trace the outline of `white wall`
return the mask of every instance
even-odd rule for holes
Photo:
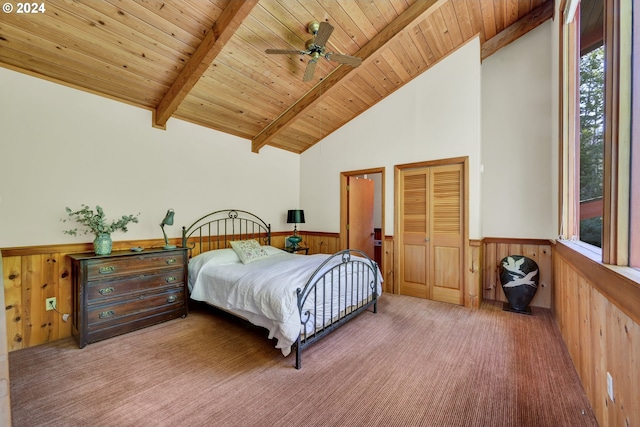
[[[338,232],[339,228],[339,172],[385,166],[386,172],[385,234],[393,234],[394,215],[394,165],[468,155],[470,168],[469,237],[553,238],[557,233],[557,133],[554,119],[557,115],[557,100],[552,43],[553,23],[549,21],[481,62],[479,41],[475,39],[423,74],[301,155],[301,204],[307,216],[306,229]]]
[[[286,222],[286,211],[299,206],[299,155],[265,146],[258,154],[252,153],[249,141],[174,119],[169,119],[166,132],[151,127],[151,112],[5,69],[0,69],[0,247],[7,247],[92,241],[91,235],[74,237],[63,234],[62,230],[73,227],[58,220],[66,216],[65,207],[79,208],[82,203],[102,206],[110,219],[140,212],[140,223],[131,225],[127,234],[113,234],[114,240],[163,238],[159,224],[168,208],[176,209],[175,226],[165,228],[170,237],[180,237],[180,229],[209,211],[232,208],[254,212],[270,223],[275,231],[291,229]]]
[[[179,237],[179,228],[208,211],[231,207],[253,211],[271,223],[275,231],[291,229],[286,222],[286,209],[305,208],[305,230],[339,232],[339,172],[386,167],[385,233],[393,234],[393,165],[451,157],[470,156],[470,238],[499,237],[548,238],[557,235],[557,138],[554,131],[554,101],[552,23],[548,22],[480,63],[480,47],[477,37],[438,64],[299,156],[265,146],[258,155],[250,152],[250,142],[171,118],[166,132],[151,127],[151,112],[1,68],[0,69],[0,247],[35,245],[92,240],[87,236],[75,238],[62,234],[64,206],[77,207],[82,203],[102,205],[110,216],[141,212],[141,224],[133,224],[128,234],[114,235],[115,240],[161,238],[159,224],[169,206],[176,210],[176,226],[167,228],[169,236]],[[99,160],[107,161],[106,171],[100,173]]]
[[[482,63],[482,160],[484,167],[482,183],[482,220],[484,237],[554,238],[557,234],[557,127],[553,124],[557,115],[557,99],[552,88],[556,87],[552,82],[553,70],[552,39],[553,23],[549,20],[526,35],[495,53]]]
[[[421,75],[302,154],[300,168],[301,208],[305,209],[305,229],[332,232],[339,232],[339,178],[340,172],[381,167],[385,167],[385,234],[393,234],[394,214],[394,165],[452,157],[469,156],[470,172],[470,238],[481,238],[480,209],[480,102],[481,89],[480,74],[479,40],[475,38],[450,56]]]

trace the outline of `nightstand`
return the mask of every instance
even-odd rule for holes
[[[185,317],[187,313],[187,276],[188,254],[187,248],[166,249],[146,249],[140,252],[124,251],[114,251],[110,255],[100,256],[90,253],[68,255],[72,261],[73,283],[73,314],[72,333],[81,349],[87,344],[179,317]]]
[[[284,250],[290,253],[295,253],[304,251],[305,255],[308,255],[309,247],[300,247],[296,248],[290,247],[285,247]]]

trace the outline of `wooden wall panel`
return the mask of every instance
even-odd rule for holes
[[[338,233],[324,233],[300,232],[303,239],[301,245],[309,247],[309,254],[325,253],[330,254],[341,250],[340,243],[340,237]],[[394,293],[393,250],[393,236],[387,236],[383,239],[381,272],[383,276],[383,292]]]
[[[65,254],[55,253],[23,255],[3,258],[4,276],[3,280],[5,299],[5,316],[7,324],[7,342],[9,350],[14,350],[33,346],[70,336],[71,330],[70,322],[62,320],[62,313],[70,313],[71,305],[71,280]],[[45,311],[45,299],[56,296],[58,311],[53,310]]]
[[[506,302],[507,300],[502,289],[499,277],[499,262],[508,255],[523,255],[535,260],[538,265],[540,272],[539,286],[531,305],[550,309],[551,304],[553,277],[552,264],[552,247],[550,242],[545,240],[515,239],[508,239],[486,238],[482,247],[483,262],[483,277],[482,282],[483,290],[482,295],[484,299]]]
[[[9,350],[6,344],[7,329],[6,328],[6,318],[0,315],[0,426],[10,427],[12,425],[11,416],[10,391],[9,359],[8,354]],[[2,255],[0,251],[0,278],[4,278],[4,272]],[[4,292],[0,292],[0,307],[5,307],[5,299]]]
[[[59,314],[54,318],[61,319],[61,315],[66,313],[71,315],[73,305],[73,289],[72,266],[71,259],[67,257],[67,253],[60,253],[58,260],[58,289],[56,294]],[[67,321],[58,322],[58,334],[59,338],[71,336],[72,322],[70,317]]]
[[[483,278],[482,274],[483,270],[483,246],[481,241],[475,240],[469,242],[467,249],[467,258],[468,266],[464,270],[466,276],[465,281],[465,285],[467,288],[464,293],[464,306],[474,308],[479,308],[483,298],[482,286],[483,282]]]
[[[303,238],[301,245],[309,247],[309,254],[319,254],[317,253],[331,254],[340,250],[339,233],[322,233],[302,232],[300,233]]]
[[[72,313],[72,291],[71,262],[66,254],[91,251],[91,243],[73,244],[11,248],[3,249],[3,285],[5,301],[5,315],[7,327],[7,349],[11,351],[51,342],[71,336],[71,318],[64,322],[62,315]],[[303,243],[309,244],[310,249],[309,253],[332,253],[338,251],[339,239],[337,234],[318,233],[304,235]],[[163,246],[164,242],[158,240],[114,241],[113,250],[124,250],[136,246],[147,248]],[[276,247],[284,247],[284,240],[290,233],[283,232],[272,234],[272,245]],[[56,296],[58,311],[45,310],[45,299]],[[201,251],[197,243],[192,252],[195,256]],[[180,245],[180,240],[172,238],[170,243]]]
[[[384,280],[383,285],[383,292],[394,293],[395,286],[394,279],[394,242],[392,236],[386,236],[383,240],[383,261],[382,272]]]
[[[624,280],[611,269],[602,266],[596,283],[592,274],[584,273],[593,268],[587,264],[595,261],[585,260],[585,265],[575,265],[575,258],[570,260],[562,254],[565,250],[553,250],[554,291],[553,296],[553,312],[559,328],[600,426],[633,426],[640,425],[640,390],[640,364],[637,359],[640,352],[640,325],[633,318],[626,314],[611,300],[598,290],[599,286],[621,286]],[[607,392],[607,373],[611,374],[613,380],[614,400],[609,400]]]
[[[3,278],[5,301],[5,313],[7,329],[7,347],[9,351],[23,348],[23,333],[22,329],[23,319],[22,290],[22,279],[21,256],[7,257],[3,256]]]
[[[63,314],[72,314],[72,291],[71,262],[66,255],[70,253],[89,252],[93,246],[89,243],[12,248],[2,249],[3,278],[3,286],[5,301],[5,314],[7,329],[7,349],[11,351],[34,346],[66,338],[71,336],[71,317],[63,321]],[[162,246],[165,242],[153,240],[114,241],[113,250],[123,250],[136,246],[147,248]],[[56,297],[58,310],[46,310],[45,300],[50,297]],[[171,243],[179,245],[179,239],[172,239]]]

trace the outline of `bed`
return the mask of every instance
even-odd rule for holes
[[[269,338],[276,339],[276,345],[286,357],[295,349],[295,367],[300,370],[302,350],[364,311],[377,312],[377,300],[381,293],[382,276],[376,263],[360,250],[348,249],[332,254],[297,255],[271,246],[271,226],[258,217],[247,211],[231,209],[216,211],[202,217],[189,226],[182,228],[182,246],[190,248],[189,275],[189,290],[191,299],[202,302],[231,313],[269,330]]]

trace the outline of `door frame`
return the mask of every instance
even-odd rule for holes
[[[348,178],[352,176],[358,176],[368,174],[381,173],[381,233],[383,254],[382,254],[379,267],[381,272],[384,272],[383,263],[384,265],[385,226],[385,168],[381,167],[368,169],[340,172],[340,222],[339,243],[341,250],[347,249],[348,242],[346,230],[348,222],[348,195],[347,190]]]
[[[470,288],[470,280],[465,268],[468,259],[469,237],[469,162],[468,155],[462,157],[458,157],[425,161],[396,165],[394,167],[394,233],[393,246],[394,250],[393,271],[400,271],[400,250],[399,246],[400,234],[399,208],[401,200],[400,183],[400,175],[403,170],[444,165],[462,164],[462,169],[463,175],[462,179],[464,208],[463,211],[463,252],[462,250],[463,276],[462,305],[466,306],[468,300],[467,295]],[[393,293],[398,295],[400,290],[398,281],[394,280],[393,287]]]

